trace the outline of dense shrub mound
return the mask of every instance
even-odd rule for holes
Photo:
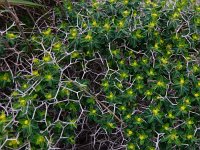
[[[70,149],[85,150],[100,149],[104,150],[119,149],[163,150],[168,149],[199,149],[200,145],[200,52],[199,34],[200,28],[200,7],[196,0],[179,0],[175,1],[167,0],[154,1],[148,0],[107,0],[109,1],[75,2],[57,1],[56,5],[41,16],[37,17],[30,22],[25,18],[25,14],[18,24],[15,20],[9,20],[2,27],[0,41],[0,143],[0,149]],[[2,15],[8,12],[2,11]],[[40,9],[44,9],[40,7],[34,10]]]

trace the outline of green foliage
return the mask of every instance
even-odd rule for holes
[[[55,23],[32,33],[28,40],[31,44],[31,54],[28,50],[20,34],[8,30],[3,36],[12,48],[17,46],[19,54],[15,63],[21,67],[7,69],[0,73],[0,87],[7,96],[2,103],[2,110],[0,116],[0,142],[1,148],[18,148],[29,142],[30,149],[41,149],[62,148],[60,142],[64,143],[66,149],[78,141],[78,131],[86,125],[97,124],[101,129],[90,131],[95,135],[102,134],[111,135],[121,133],[121,142],[117,142],[111,149],[128,149],[132,150],[139,149],[198,149],[200,142],[200,82],[199,55],[200,8],[194,0],[179,0],[175,2],[166,0],[157,1],[143,0],[108,0],[104,2],[73,2],[63,1],[63,8],[67,13],[67,20],[61,20],[62,13],[58,7],[54,7]],[[10,94],[5,90],[10,89]],[[112,140],[111,137],[105,140]]]

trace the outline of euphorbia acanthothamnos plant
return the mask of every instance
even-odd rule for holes
[[[0,149],[20,148],[25,147],[35,149],[78,148],[79,137],[86,127],[96,125],[95,129],[91,127],[90,130],[92,139],[89,143],[93,143],[93,149],[98,149],[93,141],[98,141],[98,135],[104,135],[116,138],[106,138],[100,142],[107,145],[106,149],[193,149],[198,149],[200,141],[200,75],[199,62],[200,56],[199,52],[200,8],[197,1],[193,0],[170,1],[166,0],[154,1],[146,0],[142,1],[136,0],[106,0],[108,1],[74,2],[63,1],[62,10],[56,6],[51,11],[56,16],[52,17],[53,23],[45,27],[36,26],[31,35],[27,37],[33,51],[29,52],[26,43],[22,41],[21,35],[13,27],[5,31],[0,39],[7,42],[7,45],[1,45],[0,49],[5,49],[11,53],[1,54],[1,62],[4,70],[0,72],[0,95],[1,99],[0,112]],[[61,18],[63,10],[66,14],[66,18]]]

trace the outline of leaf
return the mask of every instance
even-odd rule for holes
[[[23,0],[7,0],[8,3],[12,5],[20,5],[33,6],[44,6],[36,3],[35,3]],[[7,3],[4,1],[6,0],[0,0],[0,5],[3,4]]]

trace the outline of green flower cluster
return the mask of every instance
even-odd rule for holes
[[[55,7],[53,11],[55,13],[56,23],[33,33],[28,39],[32,51],[22,39],[20,34],[10,31],[1,38],[7,42],[12,49],[17,47],[19,52],[13,61],[16,67],[9,67],[9,57],[3,56],[4,64],[6,69],[0,73],[0,96],[2,100],[0,107],[0,149],[15,148],[45,149],[64,148],[69,148],[77,143],[79,133],[78,128],[83,128],[84,124],[90,125],[90,123],[98,125],[102,133],[95,132],[94,134],[111,134],[121,132],[121,141],[113,145],[107,149],[128,149],[132,150],[139,149],[198,149],[200,142],[200,70],[199,64],[200,56],[200,33],[200,7],[195,0],[179,0],[175,1],[165,0],[156,1],[146,0],[110,0],[99,2],[94,0],[90,2],[63,2],[63,8]],[[61,18],[64,9],[67,19]]]

